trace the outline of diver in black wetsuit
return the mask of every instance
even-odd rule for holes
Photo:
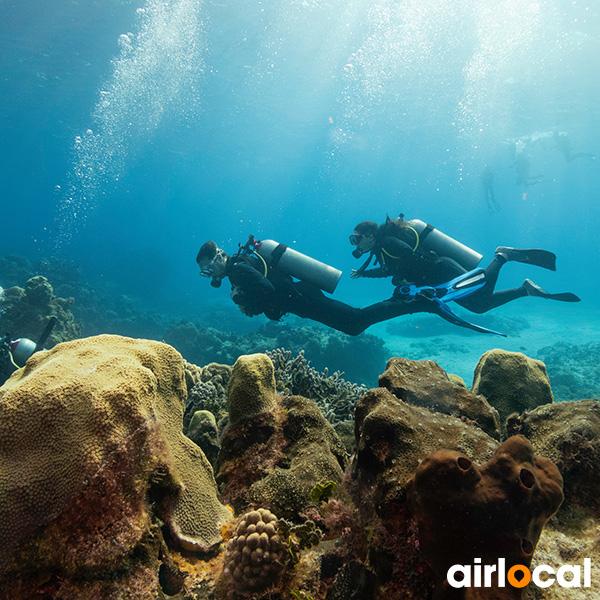
[[[316,321],[349,335],[358,335],[373,324],[403,315],[419,312],[438,312],[436,306],[427,298],[419,296],[409,299],[391,299],[362,308],[356,308],[328,297],[316,286],[304,281],[297,281],[277,268],[269,267],[263,257],[252,251],[240,252],[230,257],[212,241],[207,241],[201,248],[196,259],[201,271],[201,275],[212,278],[211,285],[218,288],[224,278],[228,278],[232,286],[231,298],[240,308],[245,315],[252,316],[263,314],[272,320],[279,321],[284,315],[289,313]]]
[[[484,168],[481,174],[480,179],[484,191],[484,195],[489,213],[494,214],[502,209],[496,200],[495,195],[494,183],[495,177],[495,173],[489,165],[484,165]]]
[[[352,254],[357,258],[369,252],[369,257],[361,268],[352,272],[351,277],[392,277],[392,283],[397,289],[410,284],[417,286],[439,286],[475,268],[481,259],[479,254],[419,220],[404,221],[402,214],[399,219],[389,219],[381,227],[371,221],[365,221],[358,224],[350,238],[351,244],[357,247]],[[475,292],[455,299],[458,304],[471,311],[480,314],[519,298],[532,296],[568,302],[579,302],[579,298],[571,293],[550,294],[527,278],[520,287],[495,292],[495,287],[501,267],[509,260],[538,266],[555,271],[556,256],[551,252],[539,249],[520,249],[505,247],[498,247],[490,264],[483,270],[485,284]],[[378,268],[366,269],[374,258]]]

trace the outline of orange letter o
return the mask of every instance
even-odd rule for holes
[[[531,573],[529,569],[523,565],[517,564],[510,568],[507,574],[507,579],[511,586],[518,588],[522,588],[528,585],[531,580]],[[521,580],[519,580],[515,577],[515,573],[520,571],[524,574]]]

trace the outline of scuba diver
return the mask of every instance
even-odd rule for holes
[[[483,187],[485,200],[490,214],[497,212],[502,209],[495,198],[494,181],[495,177],[495,173],[491,167],[486,164],[481,174],[480,179]]]
[[[580,298],[571,293],[549,293],[529,279],[525,279],[521,287],[496,291],[495,287],[501,267],[507,262],[512,261],[533,265],[555,271],[556,256],[551,252],[540,249],[520,249],[501,246],[497,248],[493,259],[485,269],[478,268],[482,255],[420,220],[405,221],[403,214],[396,219],[387,218],[386,222],[380,226],[370,220],[357,224],[349,242],[356,247],[352,254],[356,259],[368,253],[368,258],[360,268],[352,271],[351,278],[370,277],[391,277],[396,290],[395,294],[411,294],[420,288],[423,294],[425,290],[437,289],[436,298],[444,297],[445,302],[452,300],[472,312],[480,314],[522,297],[531,296],[566,302],[579,302]],[[367,269],[374,258],[377,268]],[[456,293],[461,290],[470,292],[462,295]]]
[[[552,133],[552,138],[556,148],[561,152],[567,162],[571,162],[578,158],[590,160],[595,160],[595,155],[588,152],[574,152],[572,144],[569,135],[565,132],[560,132],[555,129]]]
[[[252,316],[263,314],[272,320],[279,321],[284,315],[289,313],[316,321],[349,335],[358,335],[372,325],[398,316],[420,312],[437,312],[437,305],[426,297],[416,294],[411,298],[391,299],[362,308],[356,308],[323,295],[323,290],[333,294],[342,272],[272,240],[257,241],[251,235],[245,245],[240,244],[237,254],[229,257],[213,240],[203,244],[196,258],[202,276],[210,278],[212,287],[220,287],[223,279],[228,278],[232,286],[231,297],[245,315]]]
[[[8,333],[0,339],[0,385],[6,381],[14,371],[24,366],[29,358],[37,351],[44,350],[43,346],[50,335],[57,321],[57,317],[52,316],[49,320],[40,338],[35,342],[27,338],[19,338],[13,341]]]

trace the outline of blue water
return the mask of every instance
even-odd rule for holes
[[[3,209],[0,253],[76,260],[88,282],[102,281],[146,308],[191,319],[215,303],[230,303],[226,286],[216,291],[198,276],[194,256],[202,243],[211,238],[231,252],[249,235],[275,239],[345,271],[334,297],[361,306],[390,296],[390,281],[351,281],[348,273],[360,263],[351,257],[348,236],[357,222],[367,219],[383,222],[387,213],[422,219],[484,254],[485,265],[498,245],[547,248],[558,253],[557,273],[510,264],[503,270],[500,287],[518,285],[526,275],[553,291],[573,291],[584,299],[579,309],[596,315],[600,288],[598,240],[600,217],[600,4],[591,0],[406,0],[270,0],[225,3],[194,0],[30,0],[23,2],[0,0],[0,185]],[[566,132],[575,151],[594,153],[599,159],[578,158],[569,162],[545,136],[530,147],[531,173],[544,179],[526,188],[517,184],[511,154],[515,141],[554,131]],[[491,214],[486,205],[480,177],[486,163],[495,171],[495,194],[501,210]],[[539,301],[539,311],[568,325],[571,306]],[[524,305],[517,302],[504,309],[518,316]]]

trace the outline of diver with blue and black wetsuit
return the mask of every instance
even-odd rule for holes
[[[208,241],[201,247],[196,259],[203,276],[212,278],[211,285],[219,288],[223,279],[228,278],[232,286],[231,298],[248,317],[263,314],[272,320],[278,321],[285,315],[289,313],[316,321],[349,335],[358,335],[373,324],[400,316],[417,312],[437,312],[438,308],[431,299],[417,294],[410,298],[390,299],[362,308],[356,308],[326,296],[320,287],[333,289],[341,272],[332,275],[330,267],[282,245],[276,245],[273,251],[264,252],[269,247],[265,242],[255,242],[251,237],[251,243],[244,246],[233,256],[228,255],[212,241]],[[303,273],[304,280],[296,281],[289,272]],[[327,279],[323,282],[323,273]]]
[[[381,227],[371,221],[363,221],[356,226],[350,238],[351,244],[357,247],[352,253],[357,259],[365,254],[369,255],[362,267],[352,272],[351,278],[370,277],[392,277],[392,283],[397,289],[410,285],[418,287],[438,287],[477,268],[482,256],[466,246],[417,219],[406,222],[401,214],[397,219],[388,219]],[[525,279],[521,287],[497,291],[495,287],[501,267],[509,260],[537,266],[555,271],[556,256],[551,252],[540,249],[519,249],[499,246],[489,265],[483,270],[482,286],[471,293],[454,299],[458,304],[471,311],[480,314],[522,297],[531,296],[567,302],[579,302],[580,298],[571,293],[548,293],[529,279]],[[377,268],[368,268],[374,258]]]

